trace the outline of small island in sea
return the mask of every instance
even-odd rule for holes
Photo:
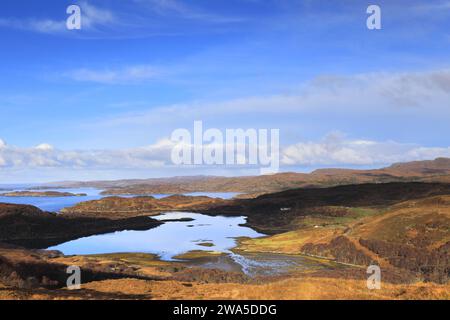
[[[77,197],[87,196],[87,194],[83,193],[58,192],[56,191],[47,191],[43,192],[37,191],[11,191],[13,192],[9,192],[1,194],[0,195],[0,196],[9,197],[70,197],[79,196]]]

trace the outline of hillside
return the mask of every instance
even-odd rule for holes
[[[414,182],[410,183],[395,183],[347,185],[327,188],[301,188],[263,195],[253,199],[237,199],[229,201],[226,205],[211,206],[205,213],[219,213],[231,215],[248,215],[248,224],[264,233],[277,233],[294,229],[299,218],[317,212],[322,212],[334,216],[341,216],[347,213],[347,208],[358,207],[368,207],[385,208],[398,203],[411,200],[441,195],[450,195],[450,184]]]
[[[291,172],[260,176],[227,177],[201,176],[132,180],[77,182],[67,182],[53,183],[50,187],[94,187],[106,190],[102,194],[109,195],[118,195],[137,194],[141,195],[160,194],[176,194],[196,192],[235,192],[244,193],[254,196],[259,194],[276,192],[290,189],[301,188],[328,187],[332,186],[367,183],[408,182],[450,182],[450,158],[439,158],[434,160],[394,164],[386,168],[371,170],[334,169],[320,169],[308,174]]]
[[[305,207],[301,210],[289,215],[289,230],[263,239],[250,239],[242,241],[240,249],[249,252],[273,252],[295,254],[300,253],[313,256],[324,257],[337,261],[354,265],[366,266],[374,263],[381,266],[385,279],[395,282],[411,282],[420,280],[447,283],[450,277],[450,193],[441,188],[445,195],[433,196],[434,190],[428,195],[417,190],[404,196],[410,200],[397,202],[402,198],[393,195],[383,205],[374,196],[347,203],[344,207],[342,199],[325,201],[326,206],[311,208]],[[262,215],[252,221],[262,221]]]
[[[160,222],[146,217],[135,217],[127,219],[110,219],[77,217],[73,216],[69,217],[48,212],[44,212],[33,206],[0,203],[0,242],[20,245],[33,248],[44,248],[64,242],[86,236],[117,231],[129,229],[142,230],[153,228],[161,224]]]
[[[63,217],[84,217],[118,219],[142,216],[150,216],[169,211],[199,210],[226,203],[224,200],[206,197],[199,197],[175,195],[159,199],[150,196],[129,198],[115,197],[108,197],[98,200],[82,202],[72,207],[66,208],[61,211]]]

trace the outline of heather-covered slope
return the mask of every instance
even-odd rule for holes
[[[175,195],[160,199],[149,196],[145,197],[122,198],[124,197],[108,197],[98,200],[89,201],[80,203],[72,207],[66,208],[61,211],[63,216],[72,217],[85,217],[117,219],[141,216],[150,216],[169,211],[198,210],[206,209],[212,206],[228,203],[222,199],[199,196],[201,197],[196,197],[179,195]]]
[[[326,207],[316,209],[312,212],[306,209],[304,217],[296,217],[297,223],[293,230],[262,239],[250,239],[242,241],[240,250],[251,252],[275,252],[295,254],[304,254],[328,258],[337,261],[354,265],[367,266],[374,263],[381,266],[385,279],[396,282],[412,282],[422,280],[445,283],[450,279],[450,194],[441,196],[433,196],[401,202],[390,206],[364,206],[360,204],[350,207]]]
[[[228,201],[226,205],[219,205],[213,206],[202,212],[213,214],[244,215],[248,216],[248,224],[265,233],[277,233],[291,230],[296,227],[302,217],[321,212],[329,216],[345,215],[349,207],[387,207],[400,202],[434,196],[450,194],[450,184],[432,183],[394,183],[349,185],[326,188],[295,189],[276,193],[263,195],[253,199],[239,199]]]
[[[43,248],[74,239],[85,236],[128,229],[149,229],[157,226],[162,223],[147,217],[135,217],[127,219],[118,219],[116,220],[100,218],[68,217],[47,212],[44,212],[35,207],[26,205],[6,204],[0,203],[0,242],[12,243],[34,248]]]

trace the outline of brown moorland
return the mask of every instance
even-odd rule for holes
[[[45,212],[31,206],[0,204],[0,250],[0,299],[450,299],[450,184],[445,183],[449,175],[449,159],[438,159],[433,161],[394,165],[385,169],[355,172],[359,178],[355,185],[348,185],[351,170],[323,170],[312,174],[327,177],[319,187],[308,186],[263,195],[250,199],[223,200],[204,197],[177,196],[161,199],[150,197],[123,198],[112,197],[80,204],[68,209],[61,215]],[[249,226],[265,233],[266,237],[254,239],[240,238],[234,252],[244,255],[287,255],[304,257],[328,267],[293,270],[281,275],[250,278],[239,272],[205,268],[197,265],[197,261],[222,258],[213,252],[199,252],[183,255],[183,260],[174,262],[160,261],[155,255],[123,253],[89,256],[65,256],[58,252],[32,249],[45,247],[43,241],[55,244],[86,235],[132,228],[151,228],[160,223],[147,217],[167,210],[174,211],[191,211],[214,215],[245,215]],[[84,280],[81,290],[70,291],[65,288],[66,268],[69,264],[82,267]],[[378,264],[382,271],[382,290],[368,290],[366,268],[369,264]],[[288,185],[275,179],[271,183],[262,184],[260,190],[281,190]],[[397,174],[399,181],[389,181]],[[339,186],[326,187],[330,182]]]
[[[386,168],[370,170],[336,169],[322,169],[316,170],[311,173],[292,173],[292,172],[269,175],[242,177],[210,177],[206,176],[192,177],[185,177],[162,179],[132,180],[101,182],[93,182],[83,183],[83,185],[95,186],[106,190],[102,193],[106,195],[137,194],[145,195],[150,194],[167,193],[171,194],[197,192],[232,192],[245,193],[239,197],[252,197],[256,195],[281,191],[298,188],[325,187],[354,184],[398,182],[450,182],[450,158],[438,158],[433,160],[394,164]]]

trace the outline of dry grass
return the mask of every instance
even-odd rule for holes
[[[359,238],[381,240],[398,243],[409,243],[425,247],[432,249],[436,248],[450,240],[450,196],[439,196],[413,201],[408,201],[394,206],[389,210],[383,214],[372,217],[356,228],[352,232],[352,236]]]
[[[326,228],[317,227],[319,228],[309,227],[310,228],[301,229],[276,235],[267,237],[252,239],[245,238],[240,240],[238,248],[241,250],[251,252],[265,252],[291,254],[299,254],[301,250],[300,249],[307,243],[326,243],[330,241],[335,237],[341,235],[344,231],[340,229]]]
[[[236,284],[203,284],[197,283],[191,284],[175,281],[147,281],[127,279],[95,282],[86,285],[82,288],[106,293],[115,292],[126,293],[130,295],[147,295],[153,299],[206,299],[210,300],[217,299],[271,300],[275,299],[290,300],[306,300],[310,299],[331,300],[362,299],[366,300],[381,299],[450,299],[450,285],[425,284],[421,283],[410,285],[404,285],[382,284],[382,290],[367,290],[366,282],[361,280],[332,279],[328,278],[306,278],[292,278],[260,285]]]

